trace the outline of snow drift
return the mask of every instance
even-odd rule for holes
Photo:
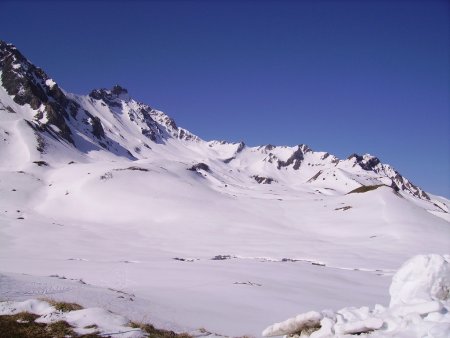
[[[336,311],[326,310],[319,312],[313,311],[301,314],[282,322],[271,325],[263,331],[263,337],[278,336],[310,338],[343,337],[354,335],[366,334],[371,337],[421,337],[444,338],[450,336],[450,255],[443,255],[431,254],[415,256],[406,262],[393,277],[390,289],[391,302],[388,308],[378,305],[371,310],[367,307],[355,308],[349,307]]]

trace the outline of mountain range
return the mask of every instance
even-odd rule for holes
[[[118,85],[110,89],[94,89],[87,95],[76,95],[65,92],[42,70],[31,63],[12,45],[0,42],[1,75],[2,85],[6,95],[2,96],[0,109],[6,114],[16,114],[14,119],[18,125],[29,126],[28,134],[35,133],[34,142],[27,143],[30,160],[39,160],[48,154],[59,150],[68,153],[68,157],[104,158],[111,155],[134,160],[152,158],[156,153],[164,155],[162,149],[176,147],[186,153],[185,157],[193,161],[202,160],[218,166],[222,169],[239,169],[245,175],[261,184],[288,184],[287,177],[301,183],[344,193],[348,192],[363,185],[383,184],[421,199],[430,200],[428,195],[389,165],[381,163],[379,159],[368,154],[363,155],[353,154],[346,159],[342,160],[326,152],[316,152],[303,144],[293,147],[266,145],[255,147],[247,147],[244,142],[232,143],[224,141],[205,141],[183,128],[179,127],[171,117],[131,98],[127,90]],[[14,148],[14,138],[24,138],[19,135],[7,135],[4,130],[4,148]],[[201,158],[192,152],[202,152]]]

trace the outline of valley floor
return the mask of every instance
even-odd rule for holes
[[[77,261],[61,262],[52,267],[46,262],[30,260],[29,272],[46,276],[12,273],[2,273],[0,279],[0,300],[23,300],[42,297],[78,303],[86,307],[101,307],[125,316],[134,321],[151,323],[158,327],[177,331],[193,332],[202,328],[220,335],[231,336],[249,335],[259,337],[263,328],[273,321],[277,321],[296,313],[325,308],[338,309],[349,305],[360,306],[378,303],[386,305],[389,298],[387,292],[391,276],[380,272],[356,271],[324,267],[305,262],[273,262],[255,259],[210,260],[190,262],[167,260],[134,263]],[[89,284],[76,278],[84,271],[89,271]],[[14,263],[22,269],[25,264],[21,262]],[[0,265],[4,267],[9,265],[3,260]],[[58,276],[50,271],[59,271]],[[12,265],[8,270],[15,270]]]
[[[216,175],[187,171],[189,164],[175,161],[142,161],[137,163],[104,161],[96,163],[53,164],[42,167],[32,163],[17,171],[2,171],[0,183],[0,300],[23,300],[42,297],[78,303],[85,307],[101,307],[137,322],[147,322],[161,328],[184,332],[197,332],[203,328],[218,335],[259,337],[266,326],[305,311],[359,306],[388,305],[388,287],[394,272],[408,257],[425,252],[445,253],[450,245],[448,221],[426,211],[437,206],[415,202],[385,186],[362,194],[343,194],[306,185],[245,185],[236,178],[225,180],[225,171]]]

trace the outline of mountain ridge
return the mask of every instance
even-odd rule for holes
[[[170,116],[132,98],[126,89],[118,85],[108,89],[94,89],[87,95],[77,95],[66,92],[40,68],[35,66],[13,45],[0,41],[0,66],[2,86],[7,94],[17,106],[30,108],[23,118],[34,131],[36,138],[36,148],[42,157],[46,157],[46,149],[51,143],[55,147],[60,143],[82,153],[105,152],[132,160],[150,158],[154,155],[152,147],[180,141],[179,147],[193,148],[189,143],[196,143],[210,151],[206,157],[213,161],[218,160],[231,167],[239,167],[238,163],[247,162],[252,159],[247,177],[259,176],[258,183],[276,183],[281,181],[279,175],[274,175],[273,168],[266,168],[266,164],[272,165],[279,171],[304,172],[303,183],[312,183],[320,179],[326,181],[327,177],[340,175],[339,171],[361,172],[350,179],[361,185],[383,184],[425,200],[431,200],[427,193],[412,183],[389,165],[383,163],[376,157],[366,154],[362,155],[354,154],[343,160],[327,153],[315,152],[306,145],[302,144],[292,147],[267,145],[248,148],[243,142],[231,143],[224,141],[207,141],[178,126]],[[14,110],[13,104],[7,104],[4,94],[0,100],[4,111]],[[312,167],[320,167],[320,170],[311,170]],[[245,159],[243,153],[249,155]],[[360,178],[369,175],[367,179]]]

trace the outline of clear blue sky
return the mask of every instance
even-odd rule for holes
[[[174,117],[178,124],[206,139],[242,140],[251,145],[267,144],[288,145],[306,143],[316,150],[328,151],[343,158],[354,152],[374,154],[429,192],[450,196],[449,47],[449,1],[443,1],[190,1],[1,1],[0,39],[13,43],[33,62],[41,67],[67,91],[83,94],[94,88],[111,86],[118,83],[127,88],[133,97],[165,112]]]

